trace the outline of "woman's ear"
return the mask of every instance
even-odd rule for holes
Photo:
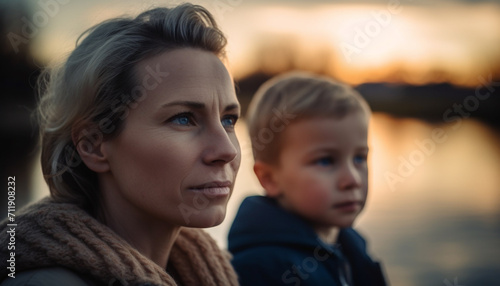
[[[106,155],[103,151],[103,135],[101,131],[97,128],[89,127],[88,126],[78,130],[74,129],[72,133],[72,139],[78,153],[80,157],[87,167],[91,170],[97,173],[101,173],[109,171],[109,166],[108,159]]]
[[[276,166],[257,160],[254,165],[254,171],[260,183],[265,190],[267,196],[272,197],[277,197],[281,195],[281,188],[279,183],[277,180],[277,174],[278,170]]]

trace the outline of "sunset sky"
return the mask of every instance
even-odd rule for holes
[[[218,0],[214,1],[191,1],[208,8],[215,16],[229,40],[228,50],[229,66],[237,79],[259,70],[274,73],[291,67],[326,73],[353,84],[374,81],[392,81],[419,84],[433,82],[451,82],[456,84],[472,86],[476,84],[478,76],[500,71],[500,1],[335,1],[335,5],[328,1],[277,1]],[[66,0],[38,35],[34,51],[42,61],[54,60],[71,51],[79,34],[92,25],[109,18],[126,14],[134,15],[147,8],[178,3],[181,1],[74,1]],[[42,9],[36,0],[32,2],[34,11]]]

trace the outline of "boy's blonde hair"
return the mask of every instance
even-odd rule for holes
[[[278,164],[282,143],[283,131],[293,122],[299,120],[320,117],[331,117],[340,119],[350,112],[360,111],[370,115],[370,108],[361,95],[348,85],[333,80],[327,77],[300,72],[291,72],[273,78],[262,85],[256,93],[249,106],[247,118],[254,159],[271,164]]]

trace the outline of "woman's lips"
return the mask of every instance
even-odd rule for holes
[[[212,181],[214,182],[210,182],[192,187],[188,189],[205,195],[208,197],[213,197],[226,196],[230,194],[231,188],[232,183],[229,181]]]
[[[230,191],[230,188],[228,187],[212,187],[210,188],[192,189],[193,190],[197,192],[199,192],[207,196],[207,197],[211,197],[224,196],[229,195]]]

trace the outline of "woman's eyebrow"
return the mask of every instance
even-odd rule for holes
[[[161,108],[173,106],[179,106],[177,105],[189,107],[195,109],[203,109],[207,106],[203,103],[194,101],[173,101],[175,102],[170,102],[162,105]],[[224,108],[224,112],[226,112],[234,110],[239,110],[240,106],[238,103],[232,103],[234,104],[230,104]]]
[[[165,107],[175,106],[178,105],[190,107],[196,109],[201,109],[205,108],[205,104],[200,102],[190,101],[173,101],[175,102],[170,102],[162,105],[162,108]]]
[[[239,104],[235,103],[233,104],[231,104],[225,107],[224,112],[227,112],[233,110],[239,110],[240,106]]]

